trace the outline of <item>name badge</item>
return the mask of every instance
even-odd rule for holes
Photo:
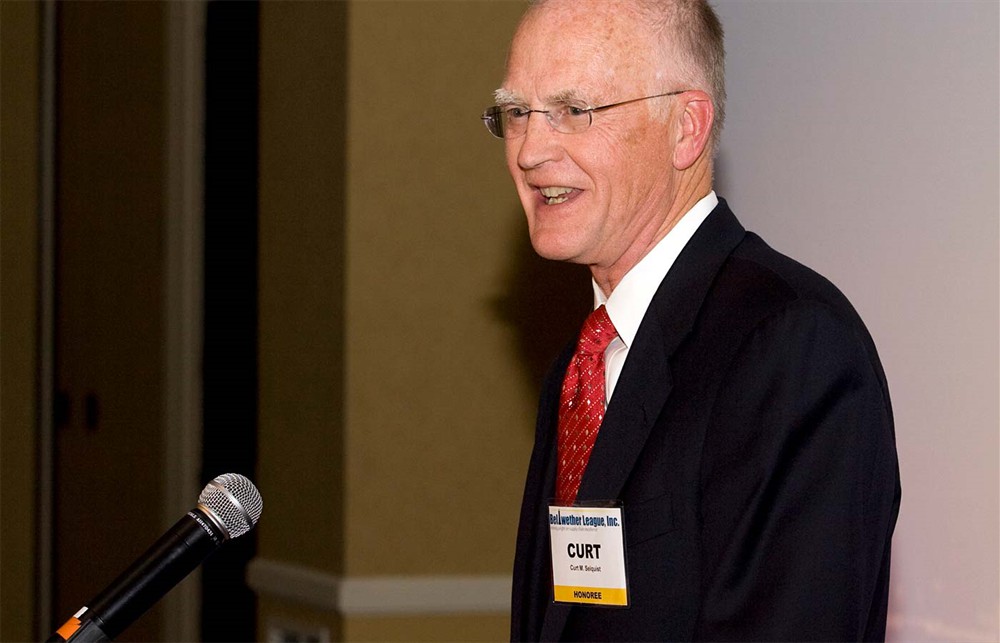
[[[611,606],[628,606],[627,578],[625,561],[624,532],[621,507],[570,507],[549,505],[549,522],[553,578],[554,602]]]

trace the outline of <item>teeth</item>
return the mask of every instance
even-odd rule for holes
[[[546,203],[552,205],[562,203],[568,200],[568,197],[562,195],[572,192],[572,188],[564,187],[544,187],[539,189],[541,193],[546,199]]]

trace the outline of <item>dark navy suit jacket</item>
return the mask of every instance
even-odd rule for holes
[[[890,401],[884,374],[869,334],[847,299],[823,277],[769,248],[760,238],[744,229],[721,199],[663,279],[642,321],[617,384],[581,484],[578,500],[621,500],[623,508],[630,605],[627,609],[552,604],[547,505],[554,494],[557,414],[560,386],[573,345],[558,358],[543,389],[518,531],[512,595],[512,640],[800,640],[873,640],[884,639],[889,579],[890,542],[901,498]]]

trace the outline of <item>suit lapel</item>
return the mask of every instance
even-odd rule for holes
[[[579,489],[578,502],[618,499],[654,425],[669,397],[672,387],[669,359],[694,327],[701,306],[721,266],[745,235],[745,231],[730,210],[724,199],[720,199],[719,204],[705,220],[680,254],[658,288],[638,330],[601,427]],[[562,604],[549,604],[544,618],[541,640],[559,640],[572,607]]]
[[[681,253],[659,286],[636,335],[603,422],[581,484],[578,500],[606,500],[618,498],[672,389],[669,359],[693,328],[703,301],[720,267],[746,233],[722,199],[706,219]]]

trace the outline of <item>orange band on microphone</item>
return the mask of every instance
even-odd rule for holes
[[[56,633],[64,640],[68,641],[73,634],[81,627],[81,621],[75,617],[71,617],[68,621],[59,628]]]

